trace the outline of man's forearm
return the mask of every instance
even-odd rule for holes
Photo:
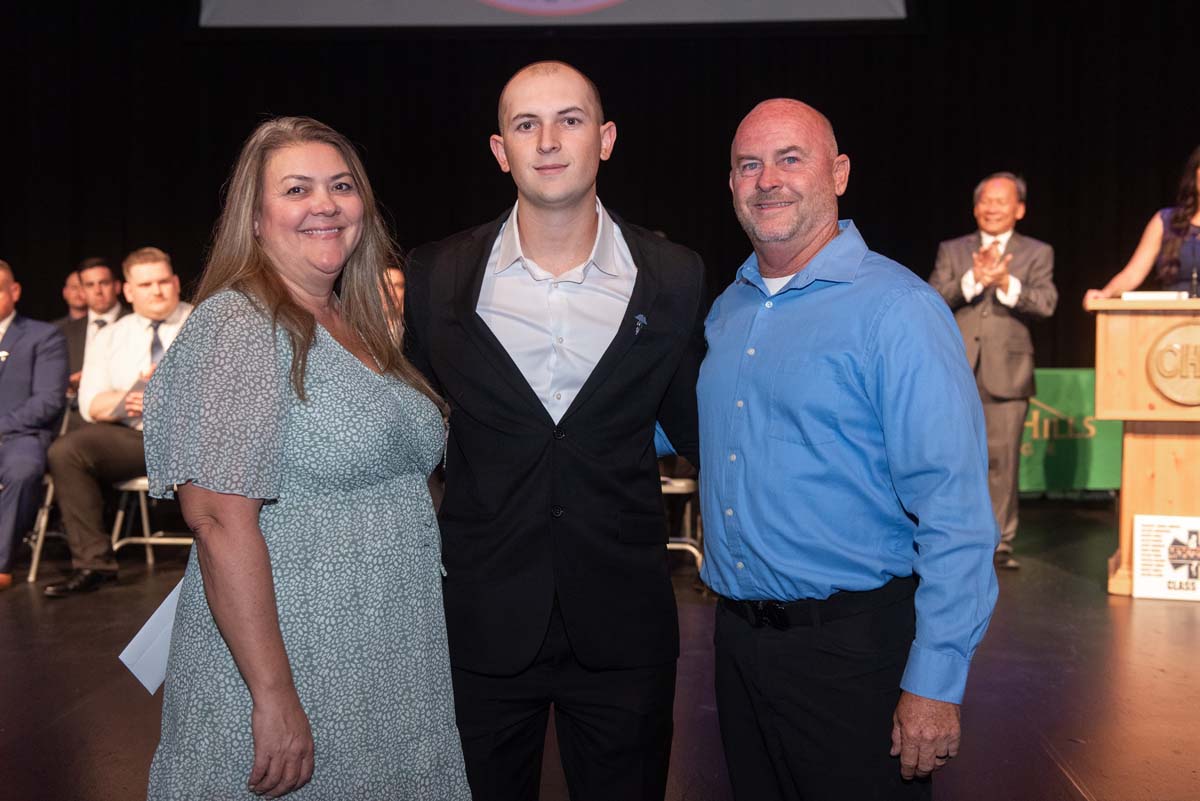
[[[125,394],[123,390],[111,390],[95,395],[88,408],[89,415],[94,422],[110,422],[117,419],[116,411]]]

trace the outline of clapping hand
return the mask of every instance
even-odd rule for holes
[[[1001,255],[998,244],[994,242],[987,248],[982,248],[972,254],[975,279],[983,287],[996,286],[1002,291],[1007,291],[1009,280],[1009,267],[1013,258],[1011,254]]]

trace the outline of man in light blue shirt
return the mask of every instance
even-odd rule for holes
[[[986,437],[979,398],[955,322],[939,295],[903,266],[869,250],[852,222],[838,220],[837,198],[846,190],[850,166],[823,114],[796,100],[771,100],[757,106],[740,124],[732,146],[730,183],[736,212],[756,251],[713,306],[705,325],[709,350],[699,377],[702,497],[707,551],[702,578],[721,597],[716,618],[717,701],[730,775],[738,799],[930,798],[929,775],[958,751],[960,705],[971,658],[986,629],[998,591],[991,557],[999,536],[988,502]]]

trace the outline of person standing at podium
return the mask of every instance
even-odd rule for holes
[[[995,557],[997,567],[1014,570],[1020,566],[1013,553],[1018,524],[1019,450],[1029,399],[1035,393],[1033,347],[1028,323],[1054,314],[1058,295],[1053,280],[1053,250],[1049,244],[1015,233],[1015,224],[1026,216],[1026,181],[1011,172],[997,172],[984,178],[974,190],[974,215],[979,228],[976,232],[940,243],[931,282],[950,306],[961,331],[969,361],[974,371],[986,422],[989,466],[988,479],[992,508],[1002,535]]]
[[[1191,153],[1181,176],[1176,205],[1162,209],[1151,218],[1138,245],[1126,266],[1101,289],[1089,289],[1085,294],[1084,303],[1092,299],[1119,298],[1123,292],[1136,290],[1153,271],[1161,289],[1171,291],[1187,291],[1193,298],[1200,294],[1200,173],[1200,146]]]

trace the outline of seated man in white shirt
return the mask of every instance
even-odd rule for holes
[[[79,408],[88,425],[69,433],[50,446],[48,460],[72,556],[72,573],[67,580],[46,586],[46,596],[63,597],[95,590],[116,578],[117,565],[103,521],[103,493],[106,486],[145,474],[142,430],[142,390],[159,360],[178,334],[193,306],[180,301],[180,284],[166,252],[148,246],[132,252],[123,262],[125,296],[134,311],[100,330],[86,349],[79,391]]]

